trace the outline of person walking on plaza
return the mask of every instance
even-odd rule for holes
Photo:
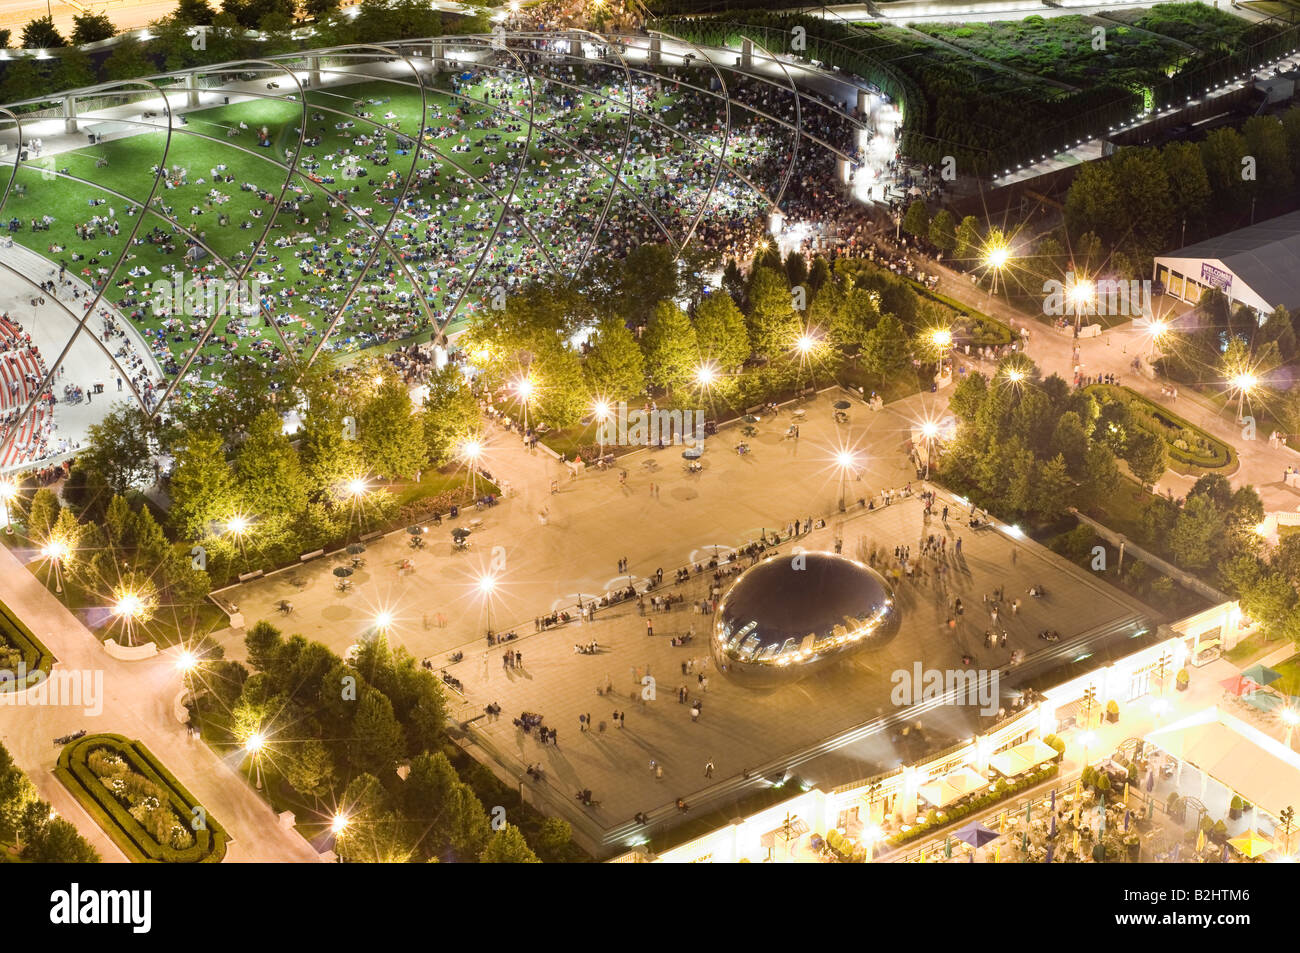
[[[650,619],[646,619],[646,632],[647,636],[653,637],[654,633],[652,621]]]
[[[705,768],[705,772],[704,776],[707,778],[711,778],[713,774],[714,768],[714,764],[711,758],[706,763]]]

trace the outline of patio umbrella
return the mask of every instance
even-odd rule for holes
[[[363,544],[359,543],[348,544],[346,548],[346,552],[351,555],[357,555],[365,552],[366,548]]]
[[[459,541],[464,539],[471,535],[471,531],[469,529],[462,527],[457,527],[451,531],[452,538]]]
[[[1241,675],[1255,683],[1266,686],[1271,684],[1281,678],[1281,674],[1272,669],[1257,663],[1242,671]]]
[[[415,536],[422,535],[424,531],[423,528],[417,525],[407,526],[406,532],[410,535]]]
[[[1254,690],[1255,685],[1252,681],[1241,674],[1238,674],[1222,680],[1219,683],[1225,690],[1234,695],[1240,695]]]
[[[1275,849],[1275,844],[1253,829],[1237,837],[1229,839],[1227,843],[1244,855],[1250,858],[1254,858]]]
[[[1051,814],[1050,825],[1049,838],[1055,838],[1057,834],[1057,819],[1055,814]]]
[[[955,832],[955,836],[960,840],[968,844],[973,848],[981,847],[998,836],[997,832],[985,826],[979,822],[975,821]]]
[[[946,858],[951,858],[952,852],[952,840],[950,834],[945,841],[944,853]]]
[[[1054,850],[1054,845],[1048,845],[1046,850],[1045,863],[1050,864],[1052,861]]]
[[[1050,804],[1049,811],[1054,814],[1056,807],[1056,790],[1054,787],[1050,793]]]
[[[1250,695],[1246,698],[1246,703],[1259,710],[1267,712],[1275,709],[1283,705],[1283,701],[1281,697],[1272,693],[1262,692],[1257,692]]]
[[[743,416],[742,421],[746,423],[751,424],[759,422],[760,418],[752,414],[747,414]]]
[[[842,399],[834,402],[833,404],[833,408],[843,410],[851,407],[851,403],[846,400]]]
[[[339,566],[332,570],[333,574],[337,577],[343,578],[352,575],[354,570],[351,567]]]

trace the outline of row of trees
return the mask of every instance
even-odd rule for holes
[[[123,36],[106,56],[91,56],[78,45],[112,37],[116,31],[107,15],[88,13],[75,17],[70,47],[48,16],[33,21],[24,28],[22,40],[24,48],[59,49],[58,56],[42,59],[24,57],[8,60],[0,81],[0,99],[9,102],[37,97],[50,91],[79,88],[107,81],[131,79],[160,72],[324,47],[441,35],[489,32],[486,10],[472,5],[447,21],[427,3],[416,0],[363,0],[354,16],[345,15],[334,0],[226,0],[218,13],[207,0],[182,0],[172,15],[150,24],[150,40],[142,41],[132,35]],[[208,27],[200,42],[190,31],[197,26]],[[301,28],[305,19],[314,21],[308,31]]]
[[[1097,237],[1104,248],[1113,249],[1109,269],[1123,276],[1150,275],[1152,256],[1207,234],[1220,234],[1253,218],[1258,221],[1295,206],[1300,178],[1300,107],[1293,107],[1279,116],[1258,116],[1248,119],[1240,128],[1224,127],[1211,131],[1201,143],[1172,142],[1161,147],[1126,147],[1108,160],[1083,164],[1070,187],[1065,202],[1066,241],[1077,244],[1087,232]]]
[[[745,276],[733,261],[725,268],[721,289],[702,294],[699,280],[688,267],[674,263],[670,248],[643,244],[623,262],[609,265],[601,275],[588,275],[582,288],[535,285],[507,299],[504,310],[480,312],[468,331],[466,349],[489,389],[532,382],[528,400],[535,419],[559,428],[573,425],[598,401],[634,400],[649,395],[698,395],[702,368],[713,399],[740,406],[773,394],[753,391],[745,378],[762,378],[772,388],[793,387],[805,367],[804,383],[811,383],[812,372],[834,373],[851,357],[884,380],[908,366],[913,355],[908,331],[932,311],[903,280],[864,262],[845,262],[834,272],[823,257],[809,264],[796,252],[784,259],[776,248],[768,248]],[[569,344],[587,335],[581,348]]]
[[[0,744],[0,845],[12,844],[18,847],[20,860],[33,863],[97,863],[100,859],[93,847],[80,835],[73,824],[55,815],[49,803],[40,799],[33,784],[15,763],[4,746]]]
[[[381,634],[363,641],[350,665],[319,644],[294,635],[287,638],[271,624],[261,621],[250,629],[245,639],[252,675],[240,664],[217,660],[205,665],[203,679],[210,692],[196,703],[200,715],[217,714],[229,728],[229,740],[240,745],[255,733],[265,738],[264,756],[292,789],[324,811],[346,820],[335,847],[341,858],[355,862],[405,862],[411,860],[537,862],[539,853],[549,860],[575,859],[567,823],[520,811],[508,824],[493,823],[473,789],[459,775],[443,750],[446,713],[441,686],[432,672],[421,668],[405,649],[392,650]]]

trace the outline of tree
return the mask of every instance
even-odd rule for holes
[[[216,12],[208,0],[178,0],[178,4],[172,16],[177,22],[187,25],[211,25],[216,16]]]
[[[519,829],[513,825],[507,824],[494,834],[480,856],[480,863],[541,863],[540,859],[533,853]]]
[[[699,359],[699,351],[694,328],[685,313],[672,302],[664,301],[656,305],[642,341],[648,377],[654,386],[668,390],[684,385],[691,380]]]
[[[359,478],[366,469],[359,442],[355,437],[355,420],[348,421],[344,407],[331,396],[323,395],[313,396],[303,420],[299,454],[300,464],[311,492],[334,490],[351,480]]]
[[[38,542],[48,539],[60,514],[61,505],[55,492],[47,487],[42,487],[36,491],[30,504],[28,518],[28,535]]]
[[[1243,160],[1247,154],[1246,140],[1232,127],[1221,127],[1210,132],[1200,144],[1202,160],[1210,187],[1212,200],[1212,212],[1233,222],[1239,218],[1243,207],[1248,207],[1254,184],[1243,180]]]
[[[1038,466],[1034,497],[1033,511],[1038,517],[1049,521],[1054,520],[1063,514],[1068,506],[1073,485],[1064,456],[1059,453]]]
[[[385,775],[393,771],[396,761],[403,755],[405,743],[403,729],[394,716],[392,704],[386,696],[373,688],[366,686],[360,690],[356,713],[353,720],[349,748],[349,760],[362,770]]]
[[[3,81],[0,85],[0,95],[8,102],[33,98],[46,90],[48,83],[48,74],[43,64],[29,57],[11,59],[5,66]]]
[[[902,230],[908,234],[918,239],[928,239],[930,224],[930,219],[928,210],[924,201],[916,198],[909,206],[901,223]]]
[[[630,399],[644,392],[646,378],[644,357],[640,346],[623,321],[619,318],[607,317],[600,322],[593,337],[592,348],[584,364],[584,372],[590,392],[607,401],[616,401]]]
[[[865,366],[870,371],[880,375],[882,386],[888,377],[908,366],[911,358],[910,343],[900,321],[892,315],[886,314],[865,337],[862,354]]]
[[[1257,194],[1267,202],[1280,203],[1289,202],[1296,183],[1289,156],[1286,132],[1280,121],[1274,116],[1254,116],[1246,120],[1242,128],[1248,154],[1255,159],[1257,176],[1256,187]]]
[[[988,394],[988,380],[982,373],[976,372],[968,374],[962,378],[954,389],[949,405],[950,410],[960,419],[968,423],[973,423],[979,410],[983,405]]]
[[[749,356],[749,343],[743,315],[731,297],[725,293],[715,292],[705,296],[696,309],[694,321],[695,335],[700,356],[706,362],[711,362],[721,370],[731,371],[740,367]]]
[[[973,216],[967,216],[962,219],[956,233],[956,242],[955,253],[957,258],[968,262],[972,262],[979,257],[982,242],[978,220]]]
[[[69,47],[58,58],[59,62],[52,78],[53,85],[60,90],[76,89],[92,85],[97,82],[97,74],[90,56],[78,47]]]
[[[87,11],[73,16],[74,27],[71,38],[73,45],[78,46],[107,39],[115,35],[116,30],[110,17],[105,14]]]
[[[572,828],[568,822],[558,817],[548,817],[543,820],[535,840],[536,848],[544,862],[562,862],[566,859],[572,840]]]
[[[410,772],[403,787],[403,806],[405,814],[423,834],[420,845],[426,854],[441,857],[451,852],[455,859],[466,860],[480,855],[491,835],[491,827],[486,812],[468,784],[463,783],[442,751],[431,754],[426,751],[412,759]]]
[[[248,436],[238,453],[235,466],[240,497],[244,511],[260,516],[296,516],[306,507],[308,486],[296,451],[285,434],[279,414],[273,410],[267,410],[254,419]]]
[[[1215,542],[1223,531],[1223,518],[1210,497],[1199,495],[1189,495],[1177,517],[1168,541],[1170,551],[1174,560],[1180,567],[1193,570],[1206,568],[1210,564],[1215,548]]]
[[[947,209],[941,209],[930,222],[928,230],[929,241],[945,255],[951,256],[957,246],[956,224],[952,215]]]
[[[1084,468],[1088,447],[1088,438],[1077,413],[1067,412],[1059,416],[1051,441],[1050,447],[1052,452],[1063,456],[1070,473],[1080,475]]]
[[[340,6],[340,0],[302,0],[302,8],[305,15],[313,20],[319,20],[339,10]]]
[[[75,826],[63,818],[51,815],[49,805],[44,802],[38,802],[46,813],[47,819],[45,823],[33,826],[26,831],[22,860],[32,863],[84,864],[101,862],[96,850],[80,835]]]
[[[235,477],[224,456],[221,438],[210,432],[200,432],[193,435],[185,448],[178,453],[170,486],[172,505],[169,516],[175,529],[187,539],[200,539],[216,525],[225,522],[234,513],[236,505]]]
[[[296,744],[286,771],[286,780],[295,791],[318,800],[326,796],[331,790],[334,779],[334,765],[328,751],[319,739],[308,738]]]
[[[754,353],[769,359],[792,348],[801,331],[800,319],[793,308],[790,290],[783,272],[768,267],[756,266],[751,274],[748,292],[749,313],[747,322],[751,349]]]
[[[1133,428],[1128,437],[1125,448],[1124,457],[1135,477],[1145,485],[1150,486],[1159,480],[1167,465],[1166,448],[1163,440],[1155,434],[1140,428]]]
[[[1195,142],[1172,142],[1162,148],[1160,154],[1168,181],[1178,185],[1171,192],[1173,203],[1173,218],[1179,229],[1179,245],[1185,241],[1184,225],[1191,226],[1194,235],[1204,223],[1209,210],[1211,187],[1202,159],[1200,150]]]
[[[426,466],[427,460],[422,421],[418,415],[412,413],[412,403],[405,384],[396,376],[386,375],[376,392],[365,405],[358,416],[358,431],[365,459],[377,474],[389,479],[412,478]]]
[[[469,436],[478,433],[481,421],[481,414],[478,404],[460,372],[455,366],[450,363],[430,375],[422,411],[422,420],[425,449],[431,463],[436,466],[444,465],[456,455],[460,444]]]
[[[144,44],[132,34],[124,34],[119,40],[112,54],[104,61],[104,71],[108,79],[115,80],[134,79],[150,75],[156,71],[155,64],[146,51]]]
[[[245,636],[245,645],[247,650],[249,663],[257,672],[266,672],[270,670],[275,661],[277,655],[284,643],[280,630],[265,620],[260,620],[249,629]]]
[[[1114,454],[1105,443],[1093,442],[1086,452],[1081,477],[1083,493],[1088,504],[1096,505],[1110,498],[1118,484],[1120,476],[1117,462]]]
[[[49,49],[65,47],[68,43],[55,26],[50,15],[45,17],[34,19],[24,26],[22,32],[22,44],[24,49]]]
[[[224,12],[232,14],[241,26],[247,30],[257,29],[264,18],[276,13],[292,18],[296,12],[294,0],[223,0],[222,7]]]
[[[137,404],[119,404],[104,419],[88,428],[88,447],[81,452],[79,461],[92,481],[100,482],[114,493],[123,493],[152,474],[152,444],[149,418]]]

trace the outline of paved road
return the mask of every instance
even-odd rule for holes
[[[59,669],[102,674],[104,694],[101,714],[89,714],[81,707],[0,707],[0,738],[46,800],[93,842],[105,860],[120,861],[126,859],[51,773],[59,752],[51,739],[84,728],[92,732],[114,732],[142,741],[233,837],[227,857],[234,862],[313,861],[319,856],[302,837],[281,827],[275,814],[234,767],[223,762],[204,743],[192,741],[187,729],[174,719],[172,704],[181,687],[172,651],[145,662],[120,662],[109,657],[92,634],[8,550],[0,547],[0,597],[56,655]]]

